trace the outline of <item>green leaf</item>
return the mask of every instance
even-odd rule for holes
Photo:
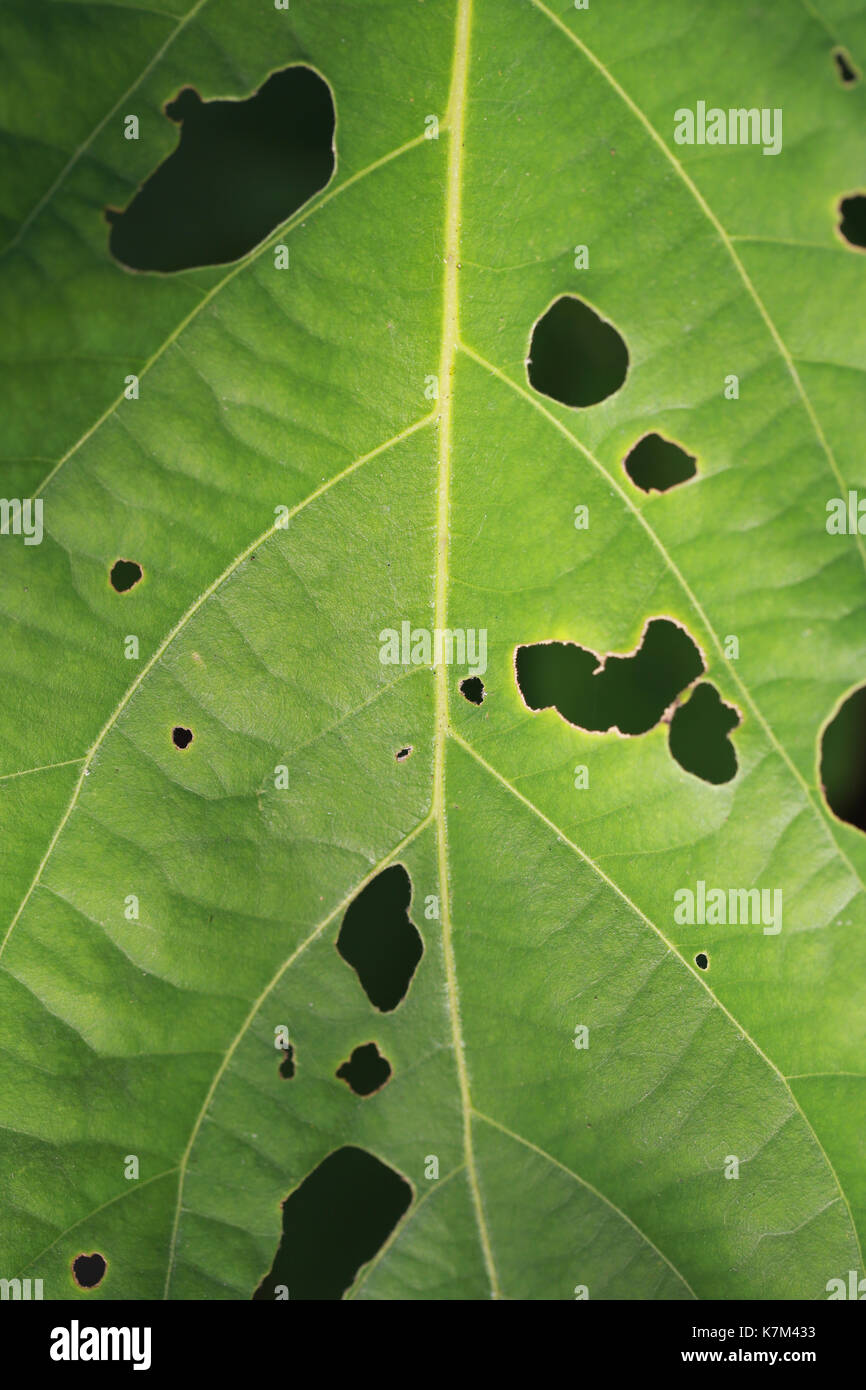
[[[863,84],[841,84],[831,49],[866,62],[866,4],[642,3],[577,9],[565,0],[379,0],[375,3],[174,0],[157,8],[12,0],[3,7],[2,139],[10,170],[0,192],[6,496],[44,500],[44,541],[0,536],[2,935],[0,966],[1,1277],[42,1278],[46,1298],[250,1298],[271,1267],[281,1236],[281,1203],[327,1155],[346,1145],[369,1151],[411,1184],[412,1205],[347,1294],[363,1298],[606,1298],[826,1298],[828,1281],[863,1269],[866,922],[864,837],[827,811],[818,776],[820,729],[863,677],[864,542],[826,532],[826,501],[863,485],[864,260],[837,232],[837,201],[862,178]],[[189,85],[204,99],[246,99],[272,72],[301,62],[326,77],[336,104],[336,169],[330,184],[238,263],[164,275],[130,273],[110,257],[104,207],[124,208],[178,141],[162,107]],[[634,737],[578,729],[552,707],[528,709],[515,681],[515,649],[554,640],[597,653],[634,653],[650,618],[671,618],[691,635],[719,701],[737,712],[735,777],[716,784],[685,771],[670,754],[666,722]],[[560,295],[577,295],[623,336],[630,361],[625,385],[598,405],[571,410],[530,387],[525,364],[534,323]],[[335,945],[348,907],[387,865],[404,865],[423,953],[400,1005],[380,1013]],[[483,702],[463,698],[464,666],[382,664],[380,632],[413,628],[487,631]],[[697,103],[784,111],[783,149],[675,144],[674,112]],[[783,928],[677,923],[675,893],[706,886],[782,891]],[[695,457],[696,477],[663,493],[640,491],[622,461],[651,430]],[[371,1040],[393,1071],[383,1088],[362,1099],[336,1073]],[[72,1260],[95,1251],[109,1261],[104,1281],[88,1292],[72,1282]],[[141,565],[142,581],[118,594],[108,578],[118,558]],[[290,1035],[295,1075],[280,1076],[279,1027]],[[140,139],[123,139],[127,114],[139,116]],[[286,243],[291,268],[276,269],[273,246]]]

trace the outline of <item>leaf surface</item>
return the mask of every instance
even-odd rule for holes
[[[865,845],[825,808],[817,767],[820,728],[864,674],[863,538],[827,535],[825,501],[863,484],[864,260],[836,234],[836,204],[862,173],[863,86],[842,89],[830,58],[834,43],[866,61],[866,6],[635,3],[624,7],[489,0],[268,5],[210,0],[147,8],[14,2],[4,6],[2,139],[11,156],[0,204],[0,290],[6,346],[4,491],[45,500],[43,544],[2,536],[0,994],[1,1273],[43,1278],[47,1298],[250,1298],[273,1262],[284,1199],[326,1155],[347,1144],[367,1149],[408,1179],[413,1203],[347,1296],[365,1298],[634,1298],[824,1298],[827,1281],[863,1267]],[[272,71],[302,62],[325,76],[335,97],[337,167],[330,184],[239,263],[168,275],[130,274],[109,256],[104,207],[124,207],[177,141],[161,108],[189,85],[205,100],[249,97]],[[664,723],[637,737],[590,733],[522,702],[513,666],[519,644],[571,642],[598,653],[634,652],[651,617],[686,627],[722,700],[738,711],[735,779],[713,786],[677,766]],[[561,294],[579,295],[624,336],[630,360],[626,385],[599,405],[571,410],[530,387],[525,366],[533,324]],[[424,951],[402,1003],[379,1013],[335,947],[346,908],[384,867],[405,865]],[[783,152],[674,145],[674,110],[697,102],[784,110]],[[463,698],[458,665],[383,665],[380,632],[411,626],[487,631],[483,703]],[[677,924],[674,893],[697,885],[782,890],[784,927]],[[634,487],[622,460],[650,429],[676,440],[699,462],[696,479],[661,496]],[[382,1090],[361,1099],[335,1074],[355,1049],[373,1040],[393,1071]],[[89,1293],[72,1283],[71,1260],[98,1249],[109,1261],[105,1280]],[[117,558],[139,562],[145,577],[124,595],[108,583]],[[281,1078],[274,1036],[289,1029],[296,1075]],[[139,115],[140,139],[122,138],[127,113]],[[171,742],[176,725],[195,735],[183,752]]]

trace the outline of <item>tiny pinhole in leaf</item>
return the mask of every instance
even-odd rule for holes
[[[848,86],[854,85],[859,80],[860,74],[854,65],[850,55],[844,47],[838,46],[833,51],[833,57],[838,75],[843,85]]]

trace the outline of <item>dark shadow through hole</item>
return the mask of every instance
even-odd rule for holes
[[[125,211],[107,208],[110,254],[133,270],[169,272],[232,261],[246,254],[330,181],[334,166],[333,138],[336,117],[331,93],[323,78],[305,66],[293,66],[271,75],[256,93],[244,100],[204,100],[189,86],[164,108],[167,116],[180,125],[180,144],[140,187]]]
[[[638,651],[627,656],[609,655],[601,663],[596,653],[572,643],[552,642],[518,647],[516,655],[516,679],[524,701],[533,711],[553,707],[571,724],[589,731],[602,732],[615,728],[626,734],[642,734],[656,725],[679,694],[702,674],[704,668],[698,648],[687,632],[668,618],[650,619]]]
[[[479,677],[467,677],[460,681],[459,687],[460,691],[468,701],[476,705],[480,705],[483,701],[485,693],[485,689],[483,683]]]
[[[279,1067],[279,1076],[285,1079],[292,1079],[295,1074],[294,1049],[292,1045],[288,1045],[284,1051],[283,1059]]]
[[[411,754],[413,750],[413,746],[406,746],[397,751],[395,756],[396,761],[405,761]]]
[[[101,1283],[107,1268],[107,1263],[104,1257],[98,1253],[93,1253],[89,1255],[81,1254],[72,1261],[72,1271],[74,1280],[81,1288],[90,1289],[97,1287]]]
[[[411,882],[404,865],[396,864],[384,869],[359,893],[346,910],[336,944],[340,955],[357,973],[360,983],[372,1005],[383,1013],[396,1008],[406,994],[423,952],[422,938],[408,914],[411,897]]]
[[[655,433],[650,433],[636,444],[624,460],[624,468],[631,481],[645,492],[652,490],[663,492],[683,483],[697,474],[695,456],[689,454],[677,444]]]
[[[359,1046],[353,1049],[350,1059],[342,1064],[335,1073],[338,1078],[346,1082],[353,1093],[361,1097],[370,1096],[382,1088],[392,1076],[392,1069],[387,1059],[380,1054],[375,1043],[371,1042]]]
[[[138,563],[119,558],[113,566],[110,573],[110,581],[116,592],[123,593],[127,592],[141,580],[143,571]]]
[[[703,952],[699,952],[695,957],[695,963],[701,970],[705,970],[708,968],[709,962],[707,954]]]
[[[172,740],[175,746],[179,749],[187,749],[193,738],[193,734],[191,730],[182,726],[175,726],[172,731]]]
[[[838,818],[866,832],[866,685],[853,692],[843,703],[824,731],[821,746],[820,776],[828,805]]]
[[[860,75],[854,65],[849,53],[843,47],[837,47],[832,53],[841,82],[846,86],[856,83]]]
[[[737,711],[723,702],[716,688],[708,682],[700,682],[685,703],[677,707],[671,721],[669,733],[669,746],[671,754],[684,770],[714,785],[726,783],[735,776],[737,769],[736,754],[728,735],[740,722]]]
[[[349,1145],[326,1157],[283,1203],[283,1234],[271,1269],[254,1295],[254,1300],[273,1300],[277,1286],[287,1287],[290,1300],[339,1300],[355,1279],[359,1269],[376,1255],[410,1205],[413,1190],[401,1175],[364,1150]]]
[[[566,295],[559,298],[538,320],[533,329],[527,371],[529,382],[539,392],[571,407],[587,407],[598,403],[616,392],[625,381],[629,359],[625,342],[616,329],[576,296]]]
[[[862,194],[855,194],[841,199],[839,205],[840,220],[839,229],[841,236],[852,245],[861,248],[866,247],[866,197]]]

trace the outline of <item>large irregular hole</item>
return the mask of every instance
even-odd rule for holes
[[[339,1079],[344,1080],[355,1094],[362,1097],[370,1096],[381,1089],[387,1082],[392,1074],[391,1064],[379,1052],[375,1043],[371,1042],[359,1046],[354,1049],[349,1059],[338,1068],[336,1075]]]
[[[599,657],[595,652],[572,643],[550,642],[517,647],[516,658],[516,677],[523,700],[533,710],[553,707],[570,723],[585,730],[601,732],[614,728],[625,734],[643,734],[656,725],[680,693],[702,674],[704,667],[697,645],[683,628],[669,619],[657,618],[647,624],[640,647],[631,655]]]
[[[839,205],[840,220],[839,225],[839,231],[842,237],[852,245],[859,248],[866,248],[866,197],[862,194],[855,194],[841,199]]]
[[[328,182],[333,172],[335,112],[330,90],[322,78],[306,66],[292,66],[274,74],[247,100],[203,101],[192,87],[185,88],[165,109],[167,117],[181,125],[178,147],[148,178],[123,212],[107,208],[106,216],[111,225],[109,250],[123,265],[136,270],[170,272],[235,260],[247,253]]]
[[[91,1289],[96,1287],[101,1283],[107,1268],[107,1262],[102,1254],[95,1252],[89,1255],[81,1254],[72,1261],[72,1273],[75,1281],[82,1289]]]
[[[338,1300],[353,1283],[361,1267],[376,1255],[410,1205],[413,1190],[400,1174],[364,1150],[348,1145],[331,1154],[292,1192],[283,1205],[283,1233],[272,1267],[253,1297],[257,1300],[273,1300],[279,1287],[286,1289],[290,1300]]]
[[[707,682],[701,682],[695,687],[687,701],[677,707],[671,720],[669,734],[669,746],[672,756],[687,771],[707,782],[717,785],[730,781],[736,775],[737,763],[736,754],[728,735],[741,721],[735,709],[724,703],[715,687]]]
[[[630,479],[645,492],[653,490],[660,492],[666,491],[694,477],[697,473],[695,456],[689,454],[678,445],[656,433],[649,433],[636,444],[624,460],[624,468]]]
[[[846,699],[825,729],[822,737],[820,775],[828,805],[838,818],[866,832],[866,685],[854,692]]]
[[[529,383],[538,391],[568,406],[587,407],[606,399],[621,387],[626,377],[629,360],[625,342],[616,329],[576,296],[566,295],[559,298],[537,321],[533,330],[527,367]]]
[[[838,74],[843,85],[850,86],[858,81],[860,74],[854,65],[849,53],[843,47],[838,47],[832,52]]]
[[[384,869],[359,893],[346,910],[336,945],[342,957],[357,973],[361,984],[373,1006],[384,1013],[395,1009],[405,996],[423,952],[421,936],[408,914],[412,891],[410,878],[403,865],[397,864]]]
[[[140,565],[136,562],[123,559],[118,559],[113,566],[110,573],[110,581],[115,591],[122,593],[127,592],[141,580],[143,571]]]

